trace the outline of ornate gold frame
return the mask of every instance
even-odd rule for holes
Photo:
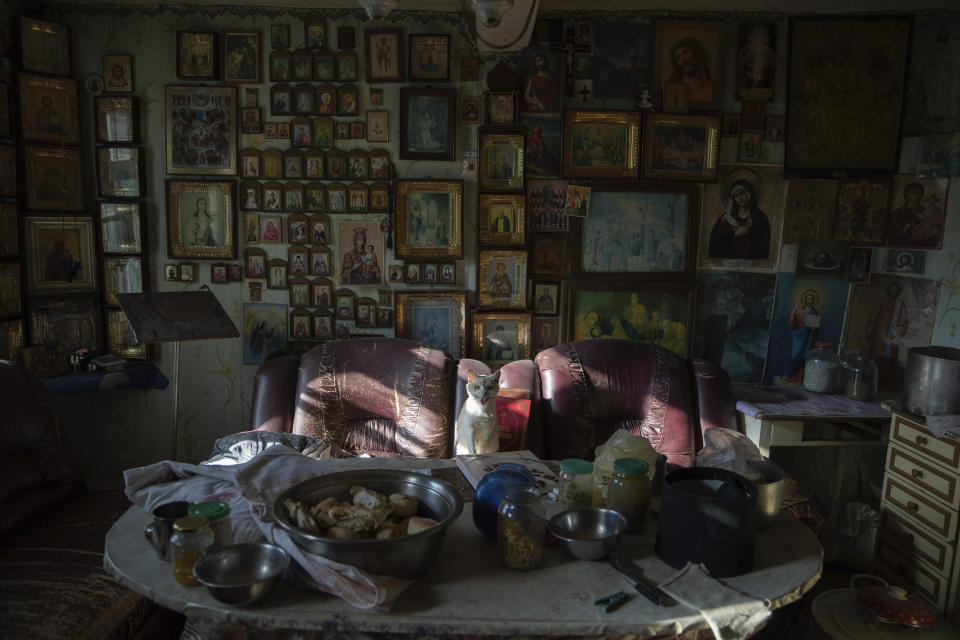
[[[234,181],[195,181],[170,179],[166,181],[168,253],[169,257],[181,259],[235,259],[237,254],[237,240]],[[185,243],[183,236],[182,218],[184,214],[179,207],[180,196],[187,193],[207,194],[208,204],[208,211],[214,211],[214,207],[208,202],[215,197],[218,203],[218,208],[222,208],[222,229],[224,240],[223,246],[194,246]]]
[[[466,339],[467,335],[466,312],[466,292],[460,291],[445,291],[415,292],[397,291],[395,295],[394,306],[395,331],[397,336],[408,339],[417,339],[413,335],[413,307],[436,307],[449,309],[458,319],[455,327],[447,327],[453,330],[451,344],[456,340],[457,352],[448,354],[453,358],[458,360],[466,356]]]
[[[705,182],[711,182],[717,180],[720,121],[720,115],[654,114],[648,114],[644,127],[643,154],[643,178]],[[655,168],[653,164],[654,127],[665,127],[701,128],[705,130],[702,167],[691,169],[677,169]]]
[[[480,245],[506,246],[524,247],[526,237],[525,230],[525,198],[523,194],[499,194],[479,193],[478,198],[478,230]],[[512,232],[496,232],[491,229],[490,207],[499,205],[506,205],[513,208],[513,219]]]
[[[532,313],[528,312],[493,313],[488,312],[474,312],[472,320],[472,330],[471,357],[484,362],[493,368],[498,368],[508,362],[516,360],[529,359],[531,355],[531,327]],[[517,322],[517,351],[512,358],[501,360],[488,360],[484,358],[484,337],[483,326],[485,322],[492,322],[502,321]]]
[[[97,288],[98,278],[96,264],[98,259],[94,239],[93,217],[87,216],[27,216],[24,220],[24,231],[27,259],[28,289],[34,295],[58,292],[92,291]],[[77,242],[75,249],[79,255],[68,254],[62,257],[79,263],[79,270],[68,279],[64,277],[54,280],[47,280],[47,260],[55,245],[47,247],[43,246],[43,236],[48,234],[54,237],[54,244],[58,240],[66,240],[66,231],[76,232]],[[68,252],[72,243],[65,243]]]
[[[395,192],[396,246],[396,257],[402,259],[452,258],[461,260],[463,252],[463,180],[396,180]],[[411,244],[410,231],[410,217],[408,209],[408,203],[412,196],[417,193],[432,194],[440,193],[446,194],[450,215],[450,229],[445,233],[448,243],[434,246],[415,246]]]
[[[170,174],[236,175],[238,171],[237,151],[238,110],[237,86],[182,86],[168,85],[165,90],[164,99],[166,173]],[[192,163],[182,158],[178,164],[174,151],[174,140],[178,130],[174,125],[174,113],[215,110],[222,112],[225,130],[223,136],[227,144],[226,150],[222,153],[227,157],[223,167],[210,169],[198,162]],[[226,100],[225,104],[215,98],[222,98]]]
[[[19,98],[20,102],[22,135],[24,140],[75,145],[80,145],[77,84],[75,80],[39,76],[23,73],[19,77]],[[39,110],[50,110],[46,112],[58,119],[56,125],[51,122],[51,127],[46,130],[40,128]],[[45,97],[51,99],[51,105],[47,106],[41,102]]]
[[[527,282],[526,271],[528,254],[527,250],[485,249],[480,249],[478,253],[477,306],[481,308],[494,309],[523,309],[527,307]],[[509,296],[495,296],[487,290],[487,285],[490,275],[490,265],[497,260],[512,260],[514,265],[512,273],[507,274],[511,277],[512,290]]]
[[[620,111],[583,111],[569,110],[564,112],[563,132],[562,171],[563,178],[637,178],[639,174],[640,113]],[[623,127],[623,136],[625,140],[624,157],[620,167],[594,167],[574,165],[575,132],[577,127],[586,125],[611,125]]]
[[[515,131],[481,128],[479,134],[478,188],[482,191],[517,192],[522,192],[524,187],[524,135],[522,131]],[[496,149],[505,146],[510,147],[513,158],[511,175],[507,177],[496,175]]]
[[[107,337],[108,349],[114,354],[126,359],[146,360],[150,358],[150,352],[149,345],[145,344],[138,344],[134,346],[128,346],[123,343],[122,338],[123,329],[121,325],[126,321],[126,317],[123,311],[118,309],[108,309],[106,313]]]

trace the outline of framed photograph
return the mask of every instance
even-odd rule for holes
[[[326,193],[323,183],[314,181],[306,184],[304,188],[304,200],[308,211],[322,211],[326,209]]]
[[[267,261],[267,289],[282,289],[286,290],[288,287],[288,264],[286,260],[275,258]]]
[[[366,184],[357,182],[350,184],[347,189],[348,195],[348,201],[347,210],[351,212],[360,213],[366,212],[368,208],[368,190]]]
[[[365,135],[365,126],[364,122],[358,121],[354,121],[349,123],[350,129],[350,139],[364,139]]]
[[[403,263],[389,263],[389,283],[403,283],[405,272]]]
[[[98,188],[99,196],[103,198],[137,198],[146,195],[142,185],[143,167],[140,147],[100,146],[96,148],[97,156]]]
[[[125,203],[111,202],[100,202],[100,223],[102,250],[104,254],[140,254],[144,247],[141,231],[143,227],[143,211],[140,202]]]
[[[774,98],[776,61],[776,24],[751,23],[740,23],[738,29],[736,88],[736,100],[743,101],[771,102]]]
[[[286,140],[290,138],[290,124],[287,122],[277,123],[277,139]]]
[[[327,30],[327,23],[325,18],[321,16],[314,16],[305,20],[304,25],[305,30],[304,35],[305,46],[309,49],[323,49],[329,45]]]
[[[848,265],[846,279],[850,282],[864,283],[869,281],[871,271],[872,253],[872,249],[861,247],[850,247],[849,254]]]
[[[313,54],[310,50],[302,49],[292,53],[290,57],[291,65],[291,78],[298,81],[309,81],[313,80]]]
[[[337,114],[343,116],[354,116],[359,115],[359,93],[355,85],[342,85],[337,88]]]
[[[228,283],[237,282],[243,282],[243,266],[238,264],[226,264],[227,281]]]
[[[246,277],[249,279],[263,279],[267,277],[266,265],[267,261],[266,252],[261,248],[252,247],[245,250],[244,256]]]
[[[319,82],[331,82],[336,80],[337,67],[336,60],[336,53],[320,51],[313,54],[313,80]]]
[[[198,263],[187,262],[185,263],[180,263],[179,266],[180,282],[197,282],[198,274]]]
[[[833,239],[860,245],[883,245],[887,230],[892,183],[890,179],[881,178],[875,179],[846,179],[837,181],[837,197],[832,234]]]
[[[366,140],[370,142],[390,142],[389,111],[366,111]]]
[[[340,140],[345,140],[350,139],[350,128],[348,123],[344,122],[338,122],[335,126],[335,139]]]
[[[30,329],[31,342],[35,344],[48,344],[59,343],[64,345],[72,352],[83,347],[95,351],[101,348],[100,335],[100,301],[95,295],[61,296],[53,297],[40,297],[28,299],[27,307]]]
[[[548,233],[535,233],[530,235],[530,276],[536,278],[562,279],[565,273],[566,255],[566,234]]]
[[[277,138],[277,124],[273,122],[265,122],[264,125],[263,136],[264,140],[271,140]]]
[[[23,314],[22,294],[24,289],[22,279],[20,262],[0,262],[0,317]]]
[[[404,277],[404,281],[409,284],[419,283],[421,279],[421,273],[420,264],[416,263],[410,263],[405,265]]]
[[[560,305],[561,287],[560,283],[554,282],[536,282],[534,285],[533,297],[532,299],[534,312],[539,314],[556,315],[559,313]]]
[[[269,74],[271,82],[287,82],[293,78],[291,56],[290,52],[283,50],[272,51],[269,57]]]
[[[494,369],[515,360],[531,358],[530,340],[532,315],[528,313],[516,313],[475,312],[472,316],[472,338],[471,357],[482,361]]]
[[[332,281],[326,278],[314,278],[311,282],[311,295],[310,293],[311,306],[318,307],[328,307],[332,304],[333,298],[333,285]]]
[[[257,134],[262,132],[262,112],[260,107],[240,107],[241,121],[241,132],[245,134]]]
[[[755,131],[741,131],[739,142],[738,161],[744,163],[755,163],[760,161],[763,136],[763,132]]]
[[[59,146],[41,146],[24,144],[24,165],[27,208],[32,210],[81,211],[85,209],[83,186],[81,153],[79,149]]]
[[[356,51],[342,51],[335,56],[336,68],[336,80],[339,82],[354,82],[358,81],[358,57]]]
[[[480,161],[479,166],[479,189],[483,191],[494,191],[507,192],[523,191],[524,165],[524,136],[522,131],[508,131],[483,127],[479,132]]]
[[[303,209],[303,187],[301,183],[297,182],[289,182],[283,185],[284,210],[289,212],[300,211]]]
[[[246,244],[258,244],[260,241],[260,213],[245,212],[243,215],[243,220],[242,224],[244,240]]]
[[[270,353],[287,346],[288,326],[288,310],[286,304],[251,303],[243,303],[243,364],[248,365],[261,365]]]
[[[390,212],[390,188],[386,183],[378,182],[371,185],[369,191],[369,209],[371,212],[386,213]]]
[[[481,96],[460,96],[459,122],[466,124],[478,124],[482,122],[483,110],[482,106],[483,102]]]
[[[329,339],[333,337],[333,319],[332,315],[329,311],[322,309],[318,309],[311,314],[313,337],[316,339]]]
[[[466,357],[466,293],[461,291],[412,292],[398,291],[395,295],[395,308],[396,336],[414,340],[445,353],[454,360]]]
[[[707,182],[715,181],[717,177],[720,115],[657,114],[651,113],[646,117],[643,140],[643,178]]]
[[[657,344],[687,358],[690,348],[695,285],[691,283],[652,283],[646,284],[627,283],[619,284],[571,284],[569,320],[567,324],[568,340],[579,340],[591,338],[620,338]]]
[[[449,81],[450,56],[449,52],[450,44],[448,35],[413,35],[409,35],[409,81],[432,81],[445,82]]]
[[[102,74],[107,92],[134,92],[133,73],[133,57],[130,55],[104,55],[102,58]]]
[[[229,83],[260,84],[262,80],[261,69],[261,30],[224,30],[222,38],[223,44],[223,62],[224,66],[223,81]]]
[[[289,280],[289,304],[293,307],[307,307],[310,303],[310,281],[304,277],[294,277]]]
[[[139,141],[139,101],[133,97],[99,96],[95,98],[96,138],[97,143],[134,143]]]
[[[334,291],[334,299],[335,317],[340,321],[355,320],[355,307],[356,295],[352,290],[341,288]]]
[[[179,265],[174,263],[165,265],[164,270],[164,281],[179,281]]]
[[[345,185],[341,183],[330,183],[326,185],[327,199],[327,210],[332,213],[341,213],[346,211],[346,206],[347,198]]]
[[[609,274],[636,278],[681,279],[692,278],[696,263],[696,241],[700,206],[699,189],[694,185],[656,183],[658,184],[640,187],[592,187],[589,216],[578,220],[578,271],[583,274]],[[651,238],[657,238],[656,247],[651,244]]]
[[[526,47],[521,51],[519,65],[520,87],[521,86],[519,112],[524,113],[557,114],[561,111],[564,88],[565,52],[560,50],[541,47]]]
[[[489,249],[479,249],[478,254],[478,279],[477,306],[483,308],[523,309],[527,307],[527,280],[526,273],[528,252],[523,250]]]
[[[11,257],[19,255],[20,251],[19,232],[19,212],[16,203],[0,203],[0,256],[7,257]]]
[[[337,264],[341,265],[338,279],[341,285],[383,284],[384,280],[380,264],[385,257],[383,234],[380,230],[378,222],[340,221],[337,227],[338,248],[339,252]]]
[[[166,130],[166,170],[169,174],[237,175],[237,87],[167,86],[165,94]]]
[[[282,217],[278,215],[261,214],[259,217],[259,232],[260,242],[264,244],[279,244],[284,242],[283,235],[283,226]]]
[[[369,177],[372,179],[389,179],[391,175],[390,153],[384,149],[375,149],[369,152]]]
[[[263,194],[263,208],[268,211],[281,211],[283,208],[283,185],[277,182],[267,182],[262,184]]]
[[[395,28],[364,29],[366,69],[366,79],[369,84],[404,81],[403,70],[402,29]]]
[[[300,308],[293,310],[290,314],[289,327],[290,333],[289,340],[306,340],[311,337],[310,328],[312,323],[310,312],[305,309]],[[294,295],[291,291],[291,297]]]
[[[546,349],[557,345],[560,341],[560,331],[559,318],[555,317],[533,316],[531,329],[532,339],[532,352],[531,357],[535,357],[540,352]]]
[[[886,272],[893,273],[923,275],[925,271],[925,252],[921,251],[909,250],[890,249],[887,251],[886,264]]]
[[[521,119],[521,123],[526,129],[524,152],[525,161],[524,168],[525,173],[528,177],[547,178],[560,178],[562,151],[562,120],[558,117],[527,114]]]
[[[831,177],[836,170],[843,169],[849,177],[896,173],[911,26],[911,16],[842,16],[838,17],[798,17],[789,19],[787,132],[785,152],[785,170],[788,177]],[[847,51],[874,51],[876,60],[883,60],[860,82],[842,81],[843,91],[823,85],[823,61],[830,60],[832,77],[848,79],[862,73],[861,63]]]
[[[829,240],[802,240],[799,244],[797,256],[796,275],[803,278],[824,278],[843,279],[847,273],[847,259],[850,246],[846,243]]]
[[[144,276],[142,268],[142,258],[138,256],[130,256],[126,257],[107,257],[103,258],[104,280],[104,304],[108,306],[119,306],[116,293],[141,293],[145,290],[144,283]]]
[[[640,165],[638,151],[640,136],[640,112],[592,111],[569,111],[564,111],[562,172],[564,177],[595,178],[638,178]]]
[[[309,259],[309,251],[307,247],[301,244],[294,244],[287,248],[287,261],[290,275],[305,275],[308,273]]]
[[[293,90],[294,99],[293,103],[294,107],[294,112],[300,116],[307,116],[315,114],[315,90],[313,85],[303,83],[295,86]]]
[[[463,256],[463,180],[397,180],[395,184],[396,257],[403,259],[451,258],[460,260]]]
[[[437,267],[436,263],[428,263],[421,265],[421,277],[420,279],[422,283],[427,283],[434,284],[438,282]]]
[[[166,181],[168,255],[174,258],[213,259],[234,259],[237,254],[235,216],[235,183],[231,181],[192,181],[171,179]]]
[[[332,260],[332,255],[329,247],[321,245],[315,245],[309,248],[310,273],[314,275],[319,275],[328,276],[332,274],[331,268]]]
[[[919,178],[913,175],[895,175],[893,181],[891,211],[888,222],[886,242],[887,246],[906,248],[942,249],[945,212],[950,180],[946,178]]]
[[[69,28],[65,25],[38,19],[20,16],[21,68],[26,71],[42,73],[64,77],[72,76]]]
[[[218,52],[219,34],[210,32],[177,31],[177,46],[176,75],[178,79],[194,81],[199,80],[216,80],[219,75],[219,63]]]
[[[437,283],[446,284],[456,284],[456,267],[455,263],[441,263],[438,267]]]
[[[546,231],[566,231],[568,227],[565,212],[565,206],[568,183],[564,180],[527,179],[526,205],[530,232]]]
[[[400,88],[400,158],[406,159],[453,160],[455,148],[456,89],[434,89]]]
[[[318,179],[324,177],[324,172],[325,156],[322,150],[310,148],[306,150],[303,155],[304,161],[304,177],[310,179]],[[297,125],[294,128],[296,132]]]
[[[309,241],[309,233],[308,228],[309,222],[307,216],[301,213],[297,213],[286,216],[287,232],[288,241],[292,243],[304,243]]]
[[[480,193],[478,197],[478,236],[480,245],[507,246],[520,247],[525,244],[525,223],[524,196],[520,194],[502,194]]]
[[[263,178],[279,178],[283,177],[284,166],[282,150],[275,148],[266,149],[261,153],[256,149],[244,150],[241,154],[246,164],[248,155],[259,157],[262,164],[261,173]],[[245,175],[244,177],[254,177]]]
[[[655,28],[654,58],[657,62],[654,69],[654,78],[656,86],[662,86],[667,83],[679,83],[685,85],[689,108],[695,110],[720,111],[722,104],[724,45],[724,21],[674,20],[656,20]]]
[[[228,279],[227,270],[228,266],[226,263],[215,263],[210,265],[210,282],[213,284],[228,284]]]
[[[75,80],[39,76],[31,74],[21,73],[19,79],[20,121],[23,139],[40,142],[74,145],[80,145],[78,117],[77,84]]]
[[[276,177],[266,175],[261,169],[261,153],[259,149],[253,148],[247,148],[240,152],[241,171],[240,173],[243,178]]]
[[[375,300],[369,297],[362,297],[357,300],[356,307],[356,326],[359,328],[373,328],[377,326],[377,304]]]
[[[271,49],[288,49],[290,45],[290,27],[288,24],[280,23],[273,23],[270,28],[271,40]]]
[[[94,243],[93,219],[88,216],[27,216],[24,221],[24,232],[27,258],[28,288],[32,294],[62,292],[93,291],[97,285],[97,255]]]
[[[303,153],[298,149],[289,149],[282,152],[283,168],[283,178],[303,178]]]
[[[490,92],[488,97],[489,101],[488,120],[490,124],[496,124],[511,125],[516,123],[517,101],[517,93],[513,91],[505,92]]]

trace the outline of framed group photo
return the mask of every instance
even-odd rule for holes
[[[453,359],[460,359],[466,356],[466,293],[461,291],[415,292],[398,291],[395,295],[395,330],[398,337],[415,340],[444,352]]]
[[[396,257],[402,259],[443,258],[461,259],[463,255],[463,180],[397,180],[395,185]]]
[[[168,251],[169,257],[183,259],[234,259],[237,254],[237,237],[235,219],[235,183],[231,181],[192,181],[170,179],[166,184]]]
[[[562,173],[565,178],[637,178],[639,174],[639,162],[638,149],[640,137],[640,112],[594,111],[582,111],[568,110],[564,112]]]

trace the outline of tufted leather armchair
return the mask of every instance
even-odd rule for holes
[[[468,369],[484,375],[491,370],[480,361],[465,359],[455,363],[440,352],[406,339],[367,338],[322,343],[301,355],[284,355],[262,364],[255,377],[251,429],[287,432],[326,438],[348,450],[383,456],[445,457],[452,455],[454,423],[465,398],[464,386]],[[702,443],[702,429],[719,426],[737,428],[729,378],[724,371],[706,362],[686,360],[658,346],[624,340],[604,339],[567,343],[541,352],[535,360],[514,361],[502,368],[501,386],[528,389],[532,400],[527,447],[542,458],[555,459],[572,456],[593,459],[595,448],[621,426],[648,437],[658,451],[667,455],[671,466],[689,466]]]

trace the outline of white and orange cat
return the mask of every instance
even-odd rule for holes
[[[499,445],[495,398],[499,388],[500,370],[491,374],[478,376],[472,371],[468,372],[466,385],[467,397],[459,413],[455,427],[455,455],[485,453],[492,453],[498,451]]]

